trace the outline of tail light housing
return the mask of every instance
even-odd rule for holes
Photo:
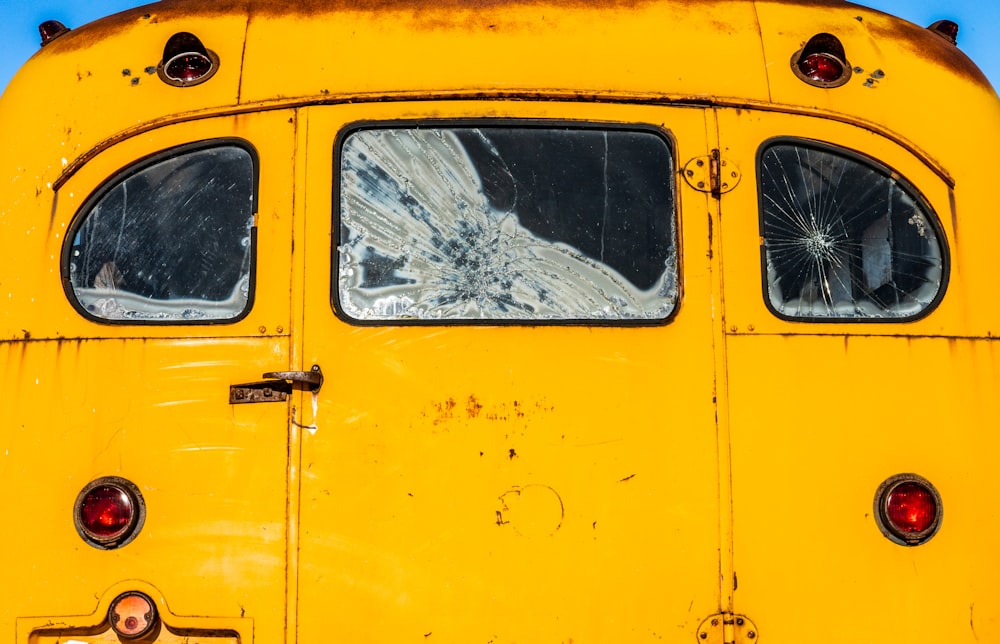
[[[851,77],[852,69],[847,59],[843,45],[836,36],[828,33],[820,33],[815,35],[797,52],[793,55],[791,63],[792,70],[799,79],[813,86],[824,88],[838,87],[845,84]]]
[[[145,516],[145,503],[135,483],[119,477],[104,477],[93,481],[83,488],[77,497],[74,507],[74,523],[79,534],[89,544],[100,549],[114,549],[125,545],[135,538],[141,529]]]
[[[875,496],[874,510],[877,523],[883,534],[892,541],[900,545],[913,546],[922,544],[934,536],[940,527],[943,515],[943,508],[940,495],[934,486],[926,479],[915,474],[901,474],[889,478],[879,486]]]

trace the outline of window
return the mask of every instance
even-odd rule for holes
[[[135,322],[217,321],[238,319],[246,310],[250,299],[255,175],[253,155],[242,146],[229,144],[181,148],[122,172],[85,205],[74,230],[68,263],[71,297],[82,311],[96,319]]]
[[[533,323],[567,321],[663,321],[676,307],[678,285],[672,152],[667,141],[658,131],[537,126],[522,124],[481,127],[389,127],[353,130],[339,144],[340,240],[336,297],[341,313],[356,321],[516,321]]]
[[[919,318],[938,300],[945,281],[945,263],[936,216],[909,185],[879,164],[844,151],[808,142],[782,140],[764,147],[760,162],[760,187],[767,300],[774,313],[786,319],[898,320]]]

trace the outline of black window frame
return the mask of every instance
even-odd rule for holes
[[[680,312],[683,302],[683,276],[680,192],[679,186],[680,158],[678,141],[668,128],[647,123],[607,122],[596,120],[560,120],[556,119],[459,117],[450,118],[363,120],[347,124],[338,131],[333,147],[332,208],[332,225],[330,305],[337,318],[351,325],[360,327],[445,326],[545,327],[560,326],[617,327],[658,327],[670,324]],[[626,318],[614,319],[582,318],[550,319],[468,318],[433,319],[424,318],[358,319],[346,313],[340,298],[340,254],[342,223],[342,151],[345,141],[354,133],[365,130],[460,128],[506,128],[517,129],[616,131],[653,134],[662,140],[670,156],[671,166],[664,176],[671,188],[673,201],[669,225],[672,237],[676,297],[669,313],[661,318]]]
[[[762,294],[765,305],[770,313],[780,320],[796,323],[865,324],[895,324],[915,322],[932,314],[944,298],[948,289],[950,274],[950,244],[939,215],[921,191],[901,173],[879,159],[859,151],[831,142],[796,136],[776,136],[766,140],[758,147],[756,158],[756,186],[758,201],[758,221],[760,240],[760,262]],[[777,310],[771,301],[765,228],[765,195],[763,190],[764,156],[768,149],[781,144],[793,145],[847,158],[892,181],[917,205],[922,208],[928,225],[933,228],[941,258],[941,278],[936,294],[922,309],[910,315],[902,316],[851,316],[841,315],[819,316],[792,316]]]
[[[65,294],[72,307],[85,319],[104,325],[119,326],[214,326],[235,324],[246,318],[254,308],[256,294],[257,254],[257,229],[256,220],[259,210],[260,156],[254,145],[246,139],[235,137],[220,137],[189,142],[169,147],[139,158],[109,174],[107,178],[91,192],[74,214],[63,242],[60,264],[61,280]],[[107,195],[125,181],[154,166],[172,158],[205,150],[226,147],[240,148],[249,155],[252,166],[251,189],[253,225],[250,230],[250,259],[247,300],[243,309],[238,316],[223,318],[126,318],[109,318],[96,315],[80,302],[72,283],[71,268],[75,239],[94,208]]]

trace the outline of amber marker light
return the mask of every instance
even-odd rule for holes
[[[914,474],[901,474],[888,479],[878,488],[875,498],[875,516],[880,529],[885,536],[897,544],[911,546],[922,544],[934,536],[940,526],[943,512],[941,498],[934,486],[927,480]]]
[[[170,37],[165,45],[162,59],[157,68],[158,75],[162,81],[172,86],[183,87],[194,86],[206,81],[215,74],[219,66],[219,58],[215,53],[207,49],[194,34],[187,32],[179,32]]]
[[[105,477],[91,482],[79,494],[74,505],[74,522],[80,536],[92,546],[102,549],[114,549],[129,543],[138,533],[142,526],[145,515],[145,505],[138,488],[131,482],[118,477]]]
[[[810,38],[803,48],[794,54],[792,58],[792,70],[799,79],[813,86],[824,88],[832,88],[841,86],[849,80],[852,70],[848,62],[843,45],[834,35],[826,33],[819,33]]]
[[[108,620],[112,629],[120,638],[129,640],[141,638],[149,634],[156,628],[158,620],[155,604],[148,596],[139,592],[128,592],[118,596],[112,601],[108,614]]]

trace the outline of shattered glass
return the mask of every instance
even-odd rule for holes
[[[97,318],[141,322],[197,321],[234,319],[244,311],[249,300],[252,249],[251,238],[254,210],[254,160],[246,149],[229,145],[186,151],[143,168],[125,170],[84,214],[75,234],[70,260],[70,282],[79,305]]]
[[[936,301],[944,279],[944,262],[935,216],[906,184],[884,168],[853,155],[807,143],[783,142],[768,146],[761,156],[760,186],[768,297],[771,307],[778,314],[787,318],[896,319],[917,317]]]
[[[488,127],[393,128],[357,130],[346,137],[340,151],[340,230],[338,272],[338,303],[346,315],[358,320],[498,320],[523,321],[593,320],[660,320],[669,316],[677,302],[677,261],[674,218],[673,160],[667,140],[650,131],[496,126]]]

